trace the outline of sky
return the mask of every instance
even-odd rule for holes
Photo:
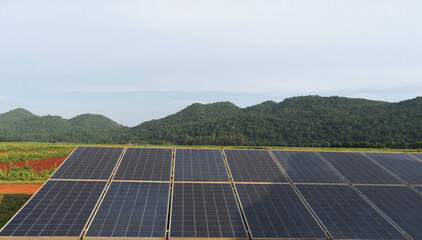
[[[144,121],[161,118],[177,112],[195,102],[206,103],[230,101],[242,108],[268,100],[279,102],[288,97],[308,95],[341,96],[395,102],[422,96],[422,0],[394,0],[209,0],[92,0],[88,1],[42,0],[0,0],[0,113],[21,107],[39,115],[58,115],[68,119],[83,113],[102,114],[123,125],[134,126]]]

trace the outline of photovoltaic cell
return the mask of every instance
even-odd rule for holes
[[[190,238],[194,239],[199,238],[248,238],[237,204],[232,188],[231,184],[203,183],[175,183],[173,191],[172,216],[171,219],[170,238]]]
[[[411,156],[405,153],[366,153],[367,155],[387,169],[405,181],[410,184],[422,184],[422,161],[418,160]]]
[[[52,176],[52,179],[99,179],[105,180],[109,179],[118,161],[123,150],[123,147],[77,147],[74,151],[68,158]]]
[[[122,160],[115,175],[114,180],[134,180],[157,181],[170,181],[171,168],[172,162],[172,148],[127,148]]]
[[[297,239],[327,239],[328,237],[311,214],[294,190],[289,184],[236,184],[236,188],[253,238]]]
[[[174,176],[175,181],[200,181],[229,182],[229,180],[226,168],[221,150],[217,149],[176,149],[175,167],[175,171]]]
[[[47,237],[58,236],[75,237],[80,236],[90,216],[106,185],[106,181],[59,181],[49,180],[30,200],[0,233],[0,236],[8,236]]]
[[[89,239],[89,237],[144,237],[149,239],[154,238],[165,238],[166,234],[167,214],[168,209],[169,189],[170,183],[138,182],[112,182],[87,232],[85,239]]]
[[[307,185],[296,184],[297,187],[316,214],[332,236],[336,239],[407,239],[373,208],[355,191],[348,185]]]
[[[343,179],[328,166],[315,152],[299,151],[283,151],[273,150],[272,152],[276,158],[287,174],[293,182],[302,183],[344,183]]]
[[[321,155],[338,171],[347,179],[352,183],[357,184],[401,184],[401,182],[397,179],[391,175],[379,166],[372,162],[366,156],[361,153],[355,152],[320,152]]]
[[[229,167],[234,181],[237,182],[288,182],[286,178],[281,171],[267,150],[224,150]]]
[[[418,194],[407,186],[357,186],[358,189],[396,224],[404,231],[414,239],[422,239],[422,196]]]

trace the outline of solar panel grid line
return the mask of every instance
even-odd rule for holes
[[[174,152],[174,162],[173,176],[175,182],[222,182],[229,182],[230,178],[227,172],[227,167],[224,160],[224,155],[221,149],[205,148],[196,149],[190,148],[176,148]]]
[[[409,236],[395,223],[386,215],[374,204],[363,194],[360,192],[356,186],[361,185],[376,185],[374,184],[356,184],[352,183],[340,173],[337,169],[332,166],[330,162],[329,162],[318,152],[316,152],[327,164],[333,168],[333,170],[337,172],[345,181],[353,189],[369,204],[391,224],[399,231],[407,237],[405,238],[409,238]],[[390,184],[393,185],[395,184]]]
[[[223,235],[225,230],[222,228],[228,226],[222,226],[220,220],[222,219],[217,219],[219,227],[219,237],[213,236],[208,235],[208,237],[194,236],[195,237],[187,236],[175,236],[173,228],[175,227],[173,223],[176,221],[173,218],[175,210],[175,202],[176,196],[174,192],[177,185],[181,187],[184,185],[189,185],[193,187],[196,185],[202,185],[202,193],[206,193],[204,190],[204,186],[216,186],[216,188],[212,187],[212,196],[216,196],[216,191],[218,191],[218,185],[223,186],[228,186],[232,187],[232,184],[230,182],[218,183],[217,184],[206,182],[199,182],[195,183],[174,183],[171,192],[171,208],[169,216],[170,220],[168,229],[168,233],[167,238],[173,240],[209,240],[245,240],[250,239],[249,234],[246,228],[240,207],[236,198],[236,196],[232,189],[231,193],[235,199],[236,204],[237,208],[237,213],[241,218],[242,224],[243,230],[244,228],[245,237],[224,237],[220,236]],[[217,216],[219,216],[218,211],[219,205],[224,202],[227,213],[231,210],[225,201],[219,202],[213,201],[216,212],[211,212]],[[182,203],[189,201],[191,200],[185,197],[184,191],[182,188]],[[195,215],[193,215],[194,219],[192,223],[195,225],[198,220],[195,219]],[[185,205],[182,204],[182,212],[187,212],[184,208]],[[202,196],[204,201],[204,205],[207,199],[205,196]],[[223,192],[218,192],[223,194],[225,199],[230,196],[225,196]],[[185,216],[183,216],[183,221],[188,221]],[[192,208],[195,214],[195,206],[193,202],[192,202],[194,206]],[[230,227],[234,233],[233,226],[230,225]],[[231,219],[230,214],[226,215]],[[209,228],[208,224],[205,224],[206,227]],[[211,230],[207,233],[210,234]],[[206,218],[207,222],[209,220]],[[209,225],[216,224],[214,223]]]
[[[422,163],[422,153],[406,153],[408,154],[417,160],[421,161]]]
[[[125,232],[126,236],[94,236],[89,234],[94,222],[95,218],[103,205],[109,191],[111,191],[110,187],[105,194],[93,218],[83,236],[83,239],[96,240],[104,239],[115,240],[121,239],[140,240],[162,240],[167,239],[170,196],[170,182],[151,182],[143,181],[145,182],[133,181],[112,181],[112,184],[119,184],[119,186],[115,185],[113,191],[116,191],[114,194],[110,207],[107,211],[107,216],[103,219],[103,224],[99,232],[101,232],[104,227],[105,222],[110,221],[107,218],[115,208],[111,209],[114,203],[118,203],[120,194],[119,194],[119,187],[123,184],[140,184],[137,186],[132,186],[132,188],[139,187],[134,199],[134,201],[139,200],[133,203],[128,198],[128,194],[137,189],[131,189],[131,185],[129,185],[126,191],[125,198],[123,202],[120,206],[119,216],[116,218],[111,218],[116,220],[113,230],[113,234],[117,231],[124,232],[116,227],[123,214],[129,210],[123,208],[132,204],[131,209],[131,214],[127,224]],[[153,216],[152,224],[149,223],[150,219],[146,212],[149,211],[148,204],[151,205],[151,202],[148,202],[148,199],[155,198],[154,192],[157,189],[151,185],[155,185],[159,184],[159,189],[164,186],[167,191],[167,198],[165,206],[166,212],[164,217],[166,221],[163,225],[162,232],[162,236],[141,236],[143,227],[145,231],[152,230],[148,227],[154,228],[156,222],[159,200],[159,196],[156,196],[155,208]],[[142,208],[142,215],[137,232],[137,236],[129,236],[134,226],[130,226],[131,221],[135,212],[139,211],[141,209],[136,209],[136,204],[145,204]],[[148,184],[148,190],[145,196],[145,203],[143,199],[144,195],[141,194],[142,187],[144,187]],[[121,221],[126,221],[123,217]],[[167,185],[169,187],[165,187],[163,184]]]
[[[270,182],[274,183],[279,182],[288,182],[286,177],[277,165],[273,158],[271,156],[268,150],[244,149],[223,149],[224,154],[227,162],[227,167],[231,175],[232,181],[237,182]]]
[[[392,239],[407,239],[411,240],[411,238],[395,223],[386,215],[374,204],[363,194],[354,186],[351,184],[342,184],[343,186],[347,186],[351,188],[355,192],[359,199],[361,199],[365,202],[375,211],[386,221],[395,229],[401,234],[403,235],[403,238],[398,238],[398,236]],[[332,206],[339,203],[333,203],[326,205],[323,201],[320,206],[316,206],[314,201],[314,207],[320,207],[325,205],[330,207],[334,207],[335,210],[339,206]],[[362,238],[356,237],[358,233],[351,232],[355,237],[345,238],[348,239],[367,239],[369,238]],[[371,234],[379,234],[384,232],[387,233],[387,229],[383,229],[385,230],[372,232]],[[297,184],[303,191],[305,188],[299,186],[313,186],[308,184]],[[308,196],[304,196],[305,201],[307,198],[311,200],[316,200],[314,199],[310,199],[311,194],[307,192]],[[343,237],[336,237],[331,234],[332,239],[346,239]],[[352,206],[350,202],[349,205],[355,208],[359,206],[364,206],[360,203],[357,205],[353,205]],[[348,219],[353,221],[354,225],[360,223],[354,219]],[[357,212],[357,213],[361,214],[366,212],[368,210],[362,211],[362,209]],[[361,221],[367,222],[369,220],[364,218],[360,217]],[[334,186],[338,187],[342,185],[337,185],[327,184],[326,187],[330,186]],[[375,218],[375,216],[371,214],[366,216],[367,217]],[[343,234],[337,231],[340,229],[336,229],[335,234]],[[327,227],[328,231],[334,233],[333,230]],[[325,209],[323,214],[328,215],[328,213]],[[370,219],[375,223],[380,224],[374,220],[376,219]],[[314,210],[317,215],[321,214],[316,211]],[[330,224],[336,224],[333,220]],[[328,194],[326,194],[327,197],[332,197]],[[346,206],[343,202],[342,206]],[[370,239],[377,239],[371,237]],[[328,223],[327,219],[324,220]],[[324,188],[324,185],[320,186]],[[360,227],[359,230],[363,230]],[[358,232],[358,229],[354,230]],[[371,185],[374,186],[379,186],[377,185]],[[313,206],[310,204],[311,208]],[[333,215],[334,213],[329,214]],[[356,213],[351,213],[354,214]],[[336,228],[339,226],[335,227]]]
[[[400,184],[403,182],[393,176],[378,165],[373,163],[369,158],[360,152],[318,152],[322,159],[328,163],[347,183],[354,184]]]
[[[77,146],[77,147],[75,147],[72,151],[66,158],[57,168],[49,177],[47,180],[47,181],[51,179],[52,179],[52,177],[54,174],[55,173],[63,166],[63,162],[64,164],[69,158],[76,150],[77,148],[81,146]]]
[[[408,184],[422,184],[422,161],[421,161],[410,154],[404,153],[362,153],[368,156],[371,160],[384,168],[389,173],[397,178],[402,182]]]
[[[387,187],[407,189],[409,187],[405,186],[400,186],[396,185],[392,186],[366,185],[368,186],[357,186],[363,190],[356,189],[364,199],[369,203],[389,221],[391,222],[393,226],[401,232],[406,238],[411,239],[422,239],[422,231],[419,231],[419,236],[416,238],[412,237],[409,233],[404,230],[403,227],[399,227],[404,223],[398,223],[392,219],[389,215],[391,215],[392,213],[386,213],[382,210],[384,203],[388,204],[391,200],[389,199],[393,199],[392,196],[383,196],[383,198],[380,202],[379,199],[372,199],[375,201],[371,201],[372,196],[369,197],[364,194],[366,194],[370,195],[368,192],[364,193],[362,191],[365,191],[365,188],[383,188]],[[421,209],[412,209],[412,214],[415,212],[421,212]],[[405,203],[410,206],[415,203],[413,202],[409,203]],[[409,221],[409,219],[408,218],[405,222],[407,223],[415,221],[412,219],[414,221]],[[421,202],[420,198],[416,198],[418,199],[412,199]],[[394,213],[400,213],[403,211],[397,211]],[[399,221],[402,221],[402,219],[398,218]],[[383,209],[389,211],[391,210],[389,209]],[[419,222],[421,219],[419,214],[419,216]],[[406,198],[405,198],[401,200],[406,200]],[[394,218],[395,217],[393,212],[393,217]],[[372,195],[375,194],[373,191]],[[391,192],[389,193],[393,193],[395,192]],[[379,205],[380,207],[377,206]],[[396,207],[398,206],[393,206]]]
[[[331,163],[324,158],[319,152],[315,151],[315,152],[321,159],[323,161],[338,175],[342,178],[344,182],[349,184],[351,185],[352,183],[343,175],[332,165],[331,164]]]
[[[251,214],[246,212],[244,204],[241,199],[242,197],[239,196],[238,186],[241,187],[250,185],[254,186],[255,191],[257,191],[256,186],[264,185],[269,186],[279,186],[283,185],[285,186],[289,185],[294,191],[297,197],[301,199],[301,195],[299,195],[291,184],[263,184],[246,182],[241,184],[237,183],[233,184],[236,189],[236,194],[238,195],[238,199],[240,207],[244,216],[244,220],[248,226],[252,226],[255,230],[249,228],[250,238],[256,240],[279,240],[294,239],[298,240],[303,239],[314,239],[314,240],[318,239],[322,240],[323,239],[332,239],[330,235],[323,225],[323,224],[319,223],[319,220],[305,203],[305,202],[301,201],[307,211],[311,216],[320,229],[321,233],[325,234],[327,236],[321,237],[322,236],[312,238],[308,237],[300,238],[302,237],[267,237],[259,236],[261,237],[254,236],[254,231],[256,230],[256,224],[250,225],[247,214]],[[281,222],[274,224],[271,221],[263,223],[264,225],[261,224],[261,220],[256,223],[260,226],[261,231],[264,231],[264,229],[269,227],[264,224],[270,224],[274,233],[282,227],[284,227],[285,231],[287,232],[291,231],[285,226],[280,226]],[[280,220],[282,215],[290,215],[286,212],[281,213],[275,212]],[[275,209],[280,208],[280,204],[276,206],[274,202],[271,202],[271,206]],[[269,212],[265,211],[267,219],[273,219],[269,216]],[[253,206],[253,210],[255,217],[257,213]],[[285,200],[285,194],[283,198]],[[295,209],[297,207],[291,207]],[[246,202],[251,202],[250,200]],[[268,229],[265,231],[269,231]]]
[[[114,179],[117,180],[134,180],[157,181],[170,181],[172,171],[173,153],[173,148],[151,148],[129,147],[123,157],[118,169],[117,170]]]
[[[270,150],[270,154],[282,170],[285,176],[289,178],[291,182],[296,183],[344,183],[344,180],[323,160],[317,152],[313,151],[274,150]],[[312,166],[312,169],[311,169],[307,166]]]
[[[51,176],[50,179],[71,179],[90,180],[88,179],[101,180],[110,179],[112,173],[123,152],[124,147],[101,147],[81,146],[77,146],[74,150]],[[98,154],[99,159],[95,159]]]
[[[295,184],[289,176],[283,167],[271,150],[269,150],[270,154],[274,160],[288,180],[293,189],[296,193],[302,202],[306,207],[309,212],[315,220],[320,226],[321,228],[325,233],[329,239],[333,239],[331,235],[320,219],[318,217],[316,213],[314,212],[309,204],[297,188]],[[319,184],[325,184],[323,183],[316,183]],[[339,183],[334,183],[337,184],[341,184]]]
[[[373,158],[366,154],[367,153],[362,152],[362,154],[366,156],[369,160],[375,164],[376,164],[384,170],[404,184],[409,185],[409,183],[408,183],[394,173],[384,166],[378,162],[373,159]]]
[[[24,209],[30,204],[34,204],[33,202],[36,197],[40,202],[36,202],[34,207],[31,208],[26,216],[24,216],[23,220],[10,235],[14,234],[18,229],[29,217],[33,218],[32,213],[37,210],[35,222],[31,221],[31,227],[27,230],[25,234],[21,236],[0,236],[0,239],[16,239],[14,240],[27,239],[41,240],[48,239],[67,239],[81,239],[84,230],[89,222],[89,217],[94,213],[94,208],[100,201],[99,195],[95,203],[91,203],[92,207],[85,209],[84,208],[89,206],[90,196],[96,191],[102,191],[99,193],[103,193],[105,189],[105,182],[103,186],[95,184],[94,186],[86,186],[88,185],[92,185],[93,182],[99,183],[104,181],[82,181],[78,180],[68,181],[47,180],[42,186],[23,206],[9,221],[1,230],[3,231],[21,212]],[[57,201],[61,204],[51,211],[46,214],[51,215],[48,220],[43,220],[40,224],[42,229],[36,229],[35,233],[31,233],[31,229],[44,217],[44,213],[50,209],[48,207],[54,206],[53,200],[59,197],[59,192],[65,192],[66,196],[70,196],[72,189],[79,189],[79,185],[83,184],[82,191],[77,193],[80,196],[84,190],[84,193],[89,192],[88,198],[83,197],[71,197],[70,200],[74,199],[73,204],[66,203],[69,199],[62,196]],[[62,218],[55,220],[53,224],[57,227],[49,231],[51,235],[46,234],[44,230],[54,217],[58,217],[60,216],[55,214],[64,214]],[[75,205],[80,199],[86,199],[78,203],[79,206],[82,202],[81,208],[76,210],[77,214],[70,208]],[[78,235],[70,235],[76,231],[72,227],[82,224],[79,221],[83,221],[83,226],[77,230]],[[88,210],[92,209],[90,215],[77,220],[80,215],[85,213]],[[66,221],[65,225],[72,224],[64,229],[60,224],[64,222]],[[47,196],[51,191],[53,195],[57,190],[57,193],[52,198]],[[66,185],[74,183],[71,189],[64,189],[68,186]],[[68,233],[61,235],[59,233],[64,231]],[[63,205],[66,209],[60,209]],[[64,219],[70,215],[70,219]],[[53,235],[59,232],[56,237]],[[42,205],[48,204],[48,206],[42,206]],[[38,235],[34,235],[37,231]],[[38,207],[42,210],[36,208]]]

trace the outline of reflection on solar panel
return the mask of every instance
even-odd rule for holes
[[[401,182],[397,179],[368,159],[367,157],[360,153],[356,152],[319,152],[323,157],[347,179],[352,183],[359,184],[400,184]]]
[[[302,185],[298,184],[297,187],[323,224],[334,238],[339,239],[407,239],[362,198],[348,185]]]
[[[422,239],[422,197],[408,187],[406,186],[356,186],[361,192],[394,222],[403,230],[414,239]]]
[[[175,181],[204,181],[225,182],[229,182],[229,179],[221,151],[222,150],[216,149],[176,149],[175,170],[174,177]]]
[[[178,238],[243,238],[248,239],[246,232],[232,189],[231,184],[201,183],[175,183],[174,187],[172,212],[170,232],[171,239]]]
[[[267,150],[224,150],[229,167],[234,181],[239,182],[287,182],[287,180]]]
[[[84,238],[89,239],[89,237],[144,237],[150,239],[155,238],[160,239],[165,239],[166,232],[167,216],[170,183],[138,182],[112,182]]]
[[[118,161],[123,150],[123,147],[78,147],[68,158],[53,175],[51,178],[54,179],[102,179],[104,180],[109,179]]]
[[[367,153],[367,155],[373,159],[399,177],[405,181],[410,184],[422,184],[422,162],[409,155],[405,153]]]
[[[106,185],[106,181],[59,181],[49,180],[38,192],[20,211],[3,230],[0,234],[0,236],[29,236],[27,237],[57,236],[76,237],[81,235],[82,231],[90,216]]]
[[[115,175],[114,180],[135,180],[158,181],[170,181],[171,168],[172,160],[172,149],[156,148],[127,148],[127,149]]]
[[[289,239],[297,238],[300,239],[327,239],[327,236],[300,199],[290,184],[236,184],[236,188],[253,238]]]
[[[310,183],[344,183],[341,177],[330,168],[315,152],[297,151],[279,151],[273,150],[272,152],[276,158],[293,182]]]

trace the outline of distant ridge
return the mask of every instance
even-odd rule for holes
[[[16,109],[0,115],[0,137],[17,137],[25,141],[75,142],[94,143],[127,143],[201,145],[257,145],[280,146],[387,146],[422,142],[422,96],[396,103],[340,97],[303,96],[299,97],[288,98],[281,102],[268,101],[245,108],[240,108],[230,102],[220,102],[208,104],[195,103],[180,111],[161,119],[148,121],[132,128],[123,126],[102,115],[92,114],[83,114],[67,120],[57,116],[37,116],[24,109]]]

